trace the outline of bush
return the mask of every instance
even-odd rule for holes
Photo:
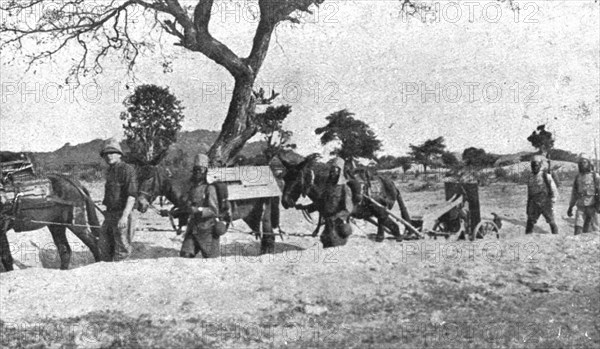
[[[501,167],[499,167],[494,170],[494,173],[497,179],[500,180],[507,179],[509,174],[507,170]]]
[[[531,175],[531,170],[527,168],[520,172],[516,172],[509,175],[509,180],[515,183],[520,184],[527,184],[528,179]]]
[[[475,172],[473,175],[479,186],[481,186],[481,187],[489,185],[491,181],[491,174],[486,172]]]

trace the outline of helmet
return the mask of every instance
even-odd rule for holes
[[[114,153],[118,153],[122,155],[123,155],[123,152],[119,143],[115,138],[110,138],[106,143],[104,147],[100,152],[100,156],[104,156],[105,154]]]

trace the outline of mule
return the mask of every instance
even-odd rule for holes
[[[2,214],[0,218],[0,258],[5,271],[13,271],[13,259],[7,237],[7,233],[11,228],[18,232],[37,230],[47,226],[51,233],[60,258],[60,269],[64,270],[69,268],[72,252],[66,236],[66,228],[73,232],[90,250],[96,262],[102,260],[97,244],[99,233],[99,221],[95,209],[95,205],[87,189],[79,181],[59,175],[47,175],[51,183],[53,195],[40,206],[38,199],[28,199],[24,196],[20,201],[22,209],[16,211],[15,216],[11,204],[7,203],[2,206]],[[86,224],[73,225],[74,206],[85,207],[87,218]],[[28,202],[33,205],[26,207]],[[52,222],[50,223],[38,223],[40,222]]]
[[[273,232],[273,227],[279,227],[279,197],[266,197],[261,198],[238,200],[230,200],[231,208],[231,220],[241,219],[255,232],[260,232],[262,223],[261,254],[268,253],[273,253],[275,244],[275,236]],[[175,207],[183,207],[183,196],[187,187],[186,180],[170,178],[165,169],[157,166],[149,165],[137,173],[141,173],[139,180],[140,184],[139,189],[138,206],[138,210],[143,213],[147,211],[151,204],[159,196],[164,196],[173,203]]]
[[[328,168],[317,168],[315,161],[319,154],[313,154],[294,164],[281,157],[279,157],[286,171],[283,177],[284,185],[282,199],[282,204],[285,209],[294,207],[300,197],[307,197],[316,203],[321,202],[321,196],[325,191],[328,173]],[[362,187],[365,182],[355,178],[348,179],[348,184],[353,194],[354,209],[351,213],[351,217],[367,221],[377,225],[376,241],[380,242],[384,240],[384,232],[387,228],[398,242],[403,240],[403,235],[400,231],[398,224],[391,219],[387,211],[373,204],[362,196]],[[410,222],[410,216],[399,190],[391,180],[378,176],[371,178],[367,178],[366,182],[373,179],[372,183],[379,183],[380,189],[377,193],[373,193],[370,197],[391,211],[397,201],[403,219]],[[377,223],[373,222],[373,217],[377,218]]]

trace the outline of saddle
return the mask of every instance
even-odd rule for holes
[[[379,177],[374,177],[365,169],[360,168],[348,173],[349,180],[348,185],[352,192],[353,202],[357,204],[364,204],[363,195],[366,195],[374,199],[380,198],[383,193],[383,185]]]

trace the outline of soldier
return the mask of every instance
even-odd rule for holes
[[[309,205],[296,205],[296,209],[304,209],[309,212],[313,212],[319,210],[325,221],[325,227],[323,233],[320,238],[325,248],[343,245],[347,242],[347,237],[353,233],[348,221],[353,208],[352,197],[352,193],[344,176],[344,160],[337,157],[332,160],[332,165],[328,179],[327,187],[319,202],[316,202]]]
[[[567,214],[571,218],[573,214],[573,206],[577,207],[575,218],[575,228],[574,235],[578,235],[582,233],[586,233],[598,228],[597,225],[597,212],[600,211],[600,180],[599,175],[591,170],[591,161],[582,155],[578,162],[579,173],[576,177],[573,185],[570,203]]]
[[[532,174],[528,182],[528,186],[527,217],[527,221],[525,233],[528,234],[532,233],[534,225],[542,214],[550,226],[552,234],[558,234],[558,230],[554,216],[553,207],[558,197],[558,191],[555,183],[550,174],[542,169],[545,158],[539,155],[535,155],[531,161],[531,170]]]
[[[220,256],[220,238],[221,232],[216,232],[216,219],[219,214],[218,196],[215,187],[208,184],[207,180],[208,162],[208,157],[203,154],[199,154],[195,157],[192,171],[191,186],[184,201],[185,207],[190,214],[184,239],[180,253],[180,257],[193,258],[200,251],[203,258],[214,258]]]
[[[117,139],[110,139],[100,153],[100,154],[109,166],[106,179],[105,192],[103,203],[106,207],[105,219],[100,230],[99,242],[99,248],[102,258],[106,261],[119,261],[126,260],[132,252],[132,242],[134,235],[137,216],[134,210],[137,194],[137,181],[134,167],[121,160],[123,153]]]

